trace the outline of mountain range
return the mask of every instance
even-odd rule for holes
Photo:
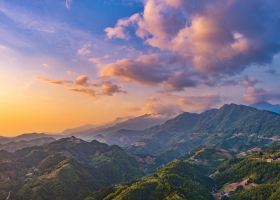
[[[203,145],[213,146],[222,148],[237,152],[245,151],[256,146],[263,147],[279,143],[280,115],[274,112],[259,110],[248,106],[232,104],[228,104],[218,109],[212,109],[199,114],[195,113],[184,113],[159,125],[143,130],[133,130],[123,129],[115,131],[103,133],[99,133],[102,137],[102,141],[112,144],[117,144],[132,153],[142,154],[165,155],[168,161],[173,159],[186,152]]]
[[[161,124],[148,128],[143,127],[143,129],[139,128],[129,120],[108,128],[96,130],[89,130],[71,134],[83,138],[83,137],[95,139],[101,142],[118,145],[133,153],[148,154],[158,155],[159,154],[164,154],[172,159],[185,152],[202,145],[211,145],[218,146],[235,151],[247,150],[256,145],[263,147],[280,141],[278,137],[280,126],[280,115],[269,111],[261,110],[248,106],[232,104],[228,104],[218,109],[212,109],[199,114],[197,113],[184,113]],[[143,117],[132,119],[132,121],[137,121]],[[133,126],[138,128],[131,129]]]
[[[12,199],[19,200],[42,200],[46,199],[59,200],[155,200],[203,200],[216,199],[251,200],[256,199],[267,200],[276,200],[280,198],[280,136],[280,114],[243,105],[227,104],[218,109],[213,109],[200,113],[183,113],[165,122],[160,119],[148,121],[152,116],[146,115],[97,128],[90,126],[69,130],[60,135],[38,134],[27,134],[12,138],[0,137],[0,186],[0,200]]]
[[[64,131],[62,134],[67,135],[78,137],[82,139],[90,141],[95,139],[96,140],[110,144],[116,144],[120,145],[120,143],[118,142],[115,143],[114,141],[119,141],[115,138],[117,138],[120,140],[126,141],[129,143],[132,137],[130,134],[128,138],[127,135],[123,135],[119,133],[123,130],[132,130],[136,132],[141,131],[145,129],[150,128],[154,126],[159,125],[163,123],[167,120],[165,117],[157,116],[149,114],[145,114],[145,115],[140,116],[123,120],[116,120],[116,122],[110,123],[104,125],[91,127],[89,126],[84,126],[74,129]]]

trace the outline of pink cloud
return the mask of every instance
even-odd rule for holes
[[[183,112],[201,112],[212,107],[218,106],[221,103],[222,99],[219,95],[213,94],[198,96],[192,96],[174,95],[163,93],[165,94],[158,94],[147,99],[143,106],[142,107],[143,112],[148,113],[167,116],[171,117],[182,113]]]
[[[245,89],[245,91],[243,95],[243,100],[247,103],[251,104],[266,101],[275,100],[279,100],[280,98],[280,94],[279,92],[275,92],[263,89],[256,86],[259,82],[259,81],[254,78],[245,77],[245,78],[241,83],[241,84]]]
[[[81,75],[77,77],[75,81],[75,82],[77,85],[86,87],[90,85],[89,80],[89,78],[85,75]]]
[[[113,82],[107,81],[106,82],[102,82],[100,85],[101,91],[102,89],[102,94],[104,95],[111,96],[115,94],[116,93],[126,93],[125,91],[121,89],[118,85],[111,83]]]
[[[135,27],[136,36],[143,39],[144,43],[158,49],[160,53],[166,55],[167,52],[181,58],[180,63],[177,65],[185,76],[181,75],[181,83],[186,83],[191,82],[189,74],[191,70],[202,81],[207,77],[212,77],[218,79],[240,73],[246,68],[255,64],[265,64],[271,62],[274,55],[280,51],[279,38],[277,33],[280,31],[280,21],[275,19],[280,17],[277,0],[264,1],[262,0],[246,1],[242,0],[226,0],[222,3],[217,0],[202,1],[160,0],[147,0],[144,4],[144,8],[143,13],[136,13],[131,17],[119,20],[115,27],[111,27],[111,31],[115,30],[115,34],[107,34],[109,38],[116,38],[129,39],[129,28]],[[120,60],[114,63],[103,73],[130,79],[144,83],[155,83],[164,82],[169,79],[173,79],[173,82],[178,82],[173,73],[169,73],[169,77],[165,77],[167,69],[157,71],[157,68],[163,69],[163,66],[169,64],[162,61],[158,64],[154,63],[157,67],[153,69],[149,68],[146,63],[141,62],[139,57],[133,60],[129,59]],[[147,74],[146,81],[142,76],[144,69],[149,69],[152,75]]]
[[[129,35],[126,30],[126,26],[127,27],[136,23],[137,23],[138,20],[139,22],[140,16],[139,14],[136,14],[126,19],[120,19],[117,23],[115,27],[107,27],[105,30],[106,33],[108,38],[112,39],[113,38],[128,39],[129,39]]]

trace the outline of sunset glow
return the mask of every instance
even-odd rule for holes
[[[199,112],[218,107],[226,103],[234,103],[250,105],[257,102],[267,101],[271,103],[280,103],[280,68],[280,21],[279,2],[275,0],[226,0],[222,3],[218,0],[207,1],[183,0],[68,0],[50,0],[46,1],[30,0],[26,1],[16,0],[1,0],[0,5],[0,135],[10,136],[30,132],[59,133],[65,129],[88,124],[101,124],[119,119],[151,113],[160,116],[174,116],[184,111]]]

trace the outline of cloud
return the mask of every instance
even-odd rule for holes
[[[180,90],[186,87],[192,87],[197,85],[195,78],[195,74],[188,71],[182,67],[180,61],[180,57],[176,57],[168,55],[152,54],[144,54],[135,59],[122,59],[110,64],[104,66],[100,73],[100,76],[105,77],[109,77],[116,76],[121,78],[127,81],[132,81],[142,83],[142,84],[153,85],[164,83],[168,89]]]
[[[279,100],[280,98],[280,93],[263,89],[256,86],[259,82],[257,79],[253,78],[245,77],[241,84],[245,89],[245,91],[243,95],[243,100],[247,103],[251,104],[259,102],[274,100]]]
[[[201,112],[212,107],[214,107],[220,104],[222,100],[222,98],[218,95],[214,94],[198,96],[193,96],[173,95],[164,93],[162,94],[158,94],[154,96],[147,99],[142,108],[142,112],[149,113],[159,115],[167,116],[171,117],[182,113],[183,112]]]
[[[271,75],[277,76],[278,74],[277,70],[273,69],[269,69],[265,71],[267,73]]]
[[[68,9],[72,8],[71,7],[72,0],[65,0],[65,7]]]
[[[67,80],[61,80],[49,79],[41,76],[37,76],[39,77],[36,77],[36,79],[50,84],[59,85],[66,85],[73,84],[73,81]]]
[[[101,82],[100,86],[103,95],[111,96],[117,93],[126,93],[125,91],[121,89],[118,85],[111,83],[113,82],[107,81],[102,83]]]
[[[39,80],[45,82],[49,84],[56,85],[64,86],[65,87],[70,91],[87,95],[88,96],[94,97],[103,96],[112,96],[119,93],[126,93],[126,91],[116,84],[110,81],[102,81],[95,83],[91,82],[88,76],[84,75],[80,75],[76,77],[75,81],[69,80],[58,80],[50,79],[40,76],[36,78]]]
[[[96,97],[97,95],[95,90],[87,88],[80,88],[74,87],[70,87],[69,90],[75,92],[84,94],[92,97]]]
[[[85,75],[81,75],[77,77],[75,81],[75,82],[77,85],[86,87],[90,85],[89,80],[89,78]]]
[[[117,23],[115,27],[107,27],[105,30],[106,33],[108,38],[113,39],[111,38],[116,38],[125,39],[125,40],[129,39],[129,35],[126,29],[126,27],[127,27],[136,23],[140,20],[140,16],[139,14],[135,14],[130,17],[126,19],[120,19]]]
[[[78,48],[77,54],[80,55],[84,56],[90,54],[91,52],[90,47],[92,46],[89,44],[87,44],[85,45],[79,49]]]
[[[103,62],[100,58],[92,57],[88,59],[88,61],[94,64],[98,67],[102,67],[103,66]]]
[[[137,13],[125,19],[121,19],[117,22],[116,26],[105,29],[106,33],[109,38],[115,38],[128,39],[130,29],[135,27],[136,36],[143,40],[145,44],[158,49],[161,53],[175,55],[182,58],[176,66],[182,69],[181,75],[176,75],[182,79],[174,79],[174,73],[168,73],[168,67],[163,67],[164,65],[168,66],[168,58],[158,63],[150,61],[151,65],[146,62],[142,62],[143,58],[139,57],[134,60],[130,59],[119,60],[115,63],[108,66],[107,70],[102,73],[135,80],[142,83],[158,83],[170,79],[175,83],[182,88],[192,85],[197,85],[190,78],[188,71],[194,71],[202,81],[207,77],[213,77],[217,80],[241,73],[246,68],[253,65],[261,65],[270,63],[274,55],[280,51],[280,39],[278,34],[280,30],[280,21],[279,4],[277,0],[270,0],[266,1],[260,0],[226,0],[222,3],[218,0],[199,1],[191,0],[186,1],[178,0],[148,0],[144,2],[144,9],[143,13]],[[143,74],[148,75],[145,80]],[[145,72],[150,71],[150,74]]]
[[[3,2],[0,2],[0,13],[11,20],[11,21],[7,21],[11,24],[15,23],[20,28],[22,28],[22,30],[36,31],[36,32],[48,34],[52,34],[56,33],[57,30],[59,25],[57,24],[51,23],[47,20],[34,17],[33,13],[29,13],[24,10],[19,10],[19,9],[15,7],[8,6],[8,4]],[[16,42],[20,37],[21,39],[21,35],[17,37],[19,38],[15,38]],[[4,24],[5,20],[1,22]],[[6,31],[8,30],[6,26]],[[13,23],[11,23],[12,20]],[[19,41],[22,42],[24,41]]]
[[[129,59],[122,59],[114,63],[110,64],[107,65],[101,72],[101,76],[118,76],[123,78],[127,80],[131,80],[147,84],[153,84],[162,82],[167,79],[169,75],[172,71],[172,67],[165,67],[165,62],[162,62],[159,56],[159,55],[154,54],[152,55],[145,55],[141,56],[135,60]]]

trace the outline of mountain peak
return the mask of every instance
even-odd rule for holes
[[[63,138],[56,141],[52,143],[51,142],[51,146],[53,144],[59,145],[57,144],[70,145],[72,146],[73,144],[74,146],[82,143],[85,143],[85,141],[79,138],[72,136],[71,137]]]
[[[229,104],[225,104],[219,109],[230,108],[244,107],[248,107],[249,109],[249,106],[244,105],[240,104],[230,103]]]

